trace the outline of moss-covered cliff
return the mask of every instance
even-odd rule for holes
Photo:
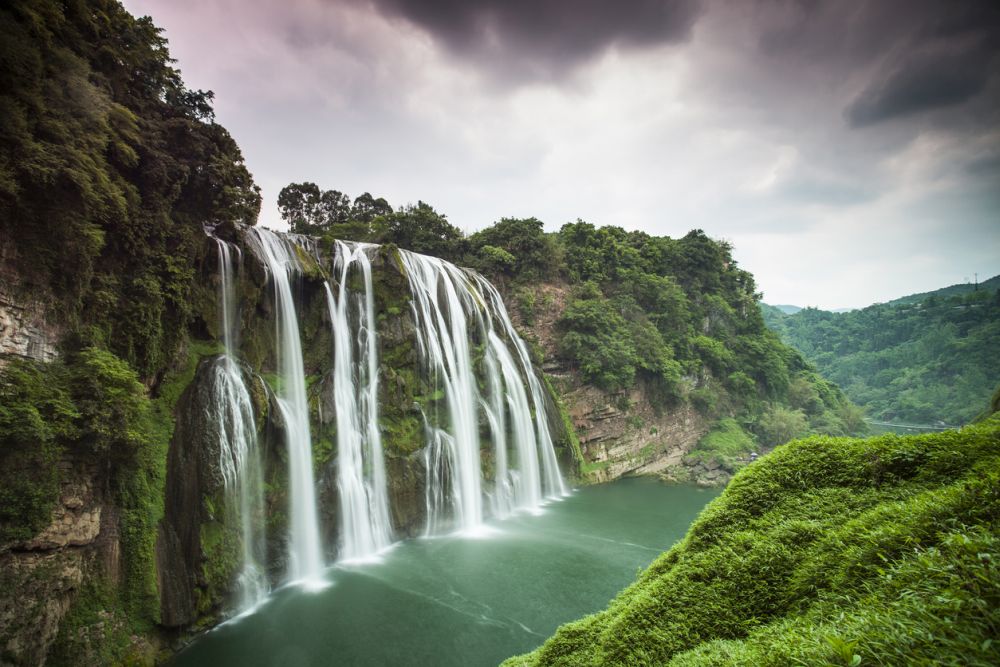
[[[1000,648],[994,641],[1000,625],[1000,419],[999,414],[981,424],[939,434],[903,437],[890,435],[864,440],[815,437],[786,444],[738,474],[719,498],[705,509],[685,538],[657,560],[604,611],[564,626],[534,653],[509,660],[505,665],[788,665],[939,664],[994,665],[1000,660]]]

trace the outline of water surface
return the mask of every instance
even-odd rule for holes
[[[172,662],[177,667],[248,665],[326,666],[331,665],[422,665],[467,667],[495,665],[508,657],[534,649],[561,624],[605,608],[610,600],[658,555],[683,536],[696,514],[720,491],[664,484],[652,479],[626,479],[611,484],[582,488],[566,499],[547,505],[540,515],[525,514],[490,523],[483,537],[452,536],[404,541],[383,556],[380,562],[333,567],[325,575],[332,585],[316,593],[289,588],[278,591],[256,613],[224,625],[200,637]]]

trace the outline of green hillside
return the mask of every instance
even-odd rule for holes
[[[505,662],[506,667],[537,665],[927,665],[936,664],[993,665],[1000,663],[1000,645],[994,641],[1000,628],[1000,415],[982,424],[956,431],[916,436],[887,435],[865,440],[815,437],[786,444],[737,475],[723,494],[705,509],[683,540],[659,558],[604,611],[566,625],[535,652]]]
[[[927,292],[914,294],[898,298],[887,303],[891,305],[911,305],[921,303],[930,297],[947,298],[960,295],[964,296],[980,290],[990,292],[994,292],[1000,288],[1000,274],[978,284],[966,282]]]
[[[772,306],[761,306],[767,325],[812,362],[824,377],[840,386],[850,399],[867,410],[869,417],[884,421],[927,424],[935,423],[960,424],[969,422],[987,407],[983,397],[990,395],[1000,381],[1000,282],[995,278],[980,285],[980,290],[962,293],[954,286],[931,294],[915,304],[904,299],[888,304],[879,304],[846,313],[835,313],[809,308],[788,316]]]

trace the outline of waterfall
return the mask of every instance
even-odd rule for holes
[[[465,530],[474,529],[483,521],[480,437],[480,409],[493,439],[495,470],[492,511],[501,516],[516,508],[535,509],[541,504],[543,496],[554,497],[566,494],[549,431],[544,393],[530,361],[527,347],[515,331],[497,290],[479,274],[461,269],[440,259],[400,250],[401,259],[413,293],[412,308],[417,330],[418,348],[425,365],[429,382],[444,399],[446,410],[440,411],[436,405],[425,407],[427,484],[426,497],[429,533],[439,532],[447,524]],[[483,397],[479,391],[470,343],[476,333],[482,350],[482,371],[489,396]]]
[[[503,517],[520,510],[534,511],[549,499],[566,493],[550,435],[546,393],[532,365],[528,349],[513,326],[498,291],[483,276],[440,259],[400,250],[400,264],[409,284],[416,345],[425,390],[416,404],[424,419],[426,534],[438,534],[447,530],[476,531],[487,515]],[[346,561],[366,558],[388,547],[394,539],[380,423],[378,339],[372,261],[377,245],[334,241],[331,277],[323,282],[333,342],[330,391],[335,412],[339,558]],[[288,579],[319,581],[323,567],[302,349],[290,279],[304,270],[298,259],[303,250],[320,258],[310,239],[247,227],[243,238],[266,268],[274,290],[278,376],[277,406],[286,427],[289,465],[289,500]],[[232,382],[233,405],[240,406],[242,382]],[[482,440],[490,443],[491,450],[481,450]]]
[[[260,565],[264,555],[264,533],[258,526],[264,517],[261,469],[252,402],[236,359],[238,329],[233,326],[236,302],[233,292],[233,268],[232,251],[241,252],[220,239],[215,239],[218,248],[220,281],[219,292],[222,331],[225,353],[213,365],[213,404],[208,406],[218,425],[220,466],[227,500],[226,505],[231,517],[239,520],[242,564],[237,587],[238,611],[245,611],[259,603],[268,593],[267,577]]]
[[[428,426],[430,441],[427,448],[428,485],[427,490],[428,529],[432,532],[445,523],[444,516],[448,510],[442,490],[445,484],[450,484],[452,490],[450,503],[454,526],[467,530],[477,528],[482,522],[481,472],[476,383],[470,351],[465,308],[472,308],[470,285],[464,273],[453,265],[443,260],[406,251],[399,251],[411,287],[419,347],[425,358],[433,381],[441,384],[447,404],[450,433],[436,426]]]
[[[330,316],[334,346],[333,389],[336,411],[338,480],[340,519],[340,558],[345,560],[357,559],[372,555],[388,546],[392,540],[382,443],[378,422],[378,365],[371,263],[367,254],[372,245],[337,242],[334,260],[334,273],[338,280],[336,298],[328,283],[324,284]],[[352,265],[360,270],[364,284],[363,293],[353,294],[347,285]],[[356,304],[355,319],[351,319],[351,303]]]
[[[289,484],[288,493],[290,500],[288,553],[288,579],[295,582],[303,581],[314,584],[321,580],[323,565],[319,533],[313,472],[312,447],[301,344],[295,304],[292,295],[289,277],[301,270],[292,242],[266,229],[254,228],[248,236],[266,263],[275,290],[277,355],[280,384],[277,403],[284,421],[287,439],[289,467]]]
[[[489,298],[493,319],[499,321],[506,338],[512,342],[517,353],[522,374],[527,380],[535,416],[534,420],[539,454],[541,458],[545,482],[545,494],[550,497],[566,496],[568,491],[559,469],[549,428],[549,419],[546,406],[545,393],[531,363],[527,346],[518,334],[512,323],[499,293],[495,287],[483,277],[476,274],[477,283]]]

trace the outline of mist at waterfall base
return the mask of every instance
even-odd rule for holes
[[[457,535],[404,541],[382,557],[382,562],[337,566],[325,572],[332,585],[314,594],[292,586],[278,591],[254,613],[204,634],[173,660],[174,667],[195,667],[223,665],[414,665],[457,666],[496,665],[507,657],[534,649],[561,624],[604,608],[614,595],[634,580],[636,573],[683,536],[694,517],[719,491],[672,485],[641,478],[579,489],[566,499],[545,506],[541,514],[519,513],[502,520],[487,522],[489,536],[477,539]]]

